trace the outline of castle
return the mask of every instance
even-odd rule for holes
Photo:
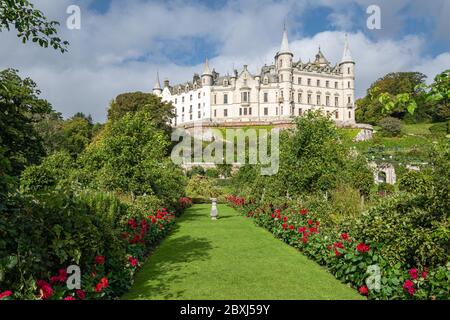
[[[173,86],[166,80],[162,89],[158,74],[153,93],[175,106],[176,112],[172,125],[176,126],[185,125],[198,121],[214,124],[241,123],[269,123],[282,120],[288,120],[301,115],[309,110],[322,110],[333,118],[339,125],[355,125],[355,64],[350,51],[347,36],[345,40],[343,57],[340,63],[332,66],[319,49],[314,62],[303,63],[302,61],[294,62],[294,56],[289,47],[288,33],[285,27],[280,49],[275,58],[274,65],[262,66],[260,74],[251,74],[245,64],[241,72],[234,70],[234,74],[222,76],[214,70],[210,70],[207,58],[202,75],[195,74],[191,82]]]

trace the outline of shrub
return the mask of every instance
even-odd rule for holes
[[[398,118],[388,117],[383,119],[379,122],[379,126],[381,127],[381,131],[383,135],[388,136],[394,137],[395,136],[399,136],[401,133],[401,122]]]

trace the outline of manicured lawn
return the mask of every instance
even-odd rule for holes
[[[159,247],[136,276],[135,283],[130,292],[122,298],[127,299],[154,299],[161,300],[170,299],[207,300],[224,299],[229,300],[244,299],[363,299],[356,291],[339,282],[323,268],[309,260],[293,248],[274,238],[270,233],[254,225],[252,221],[239,215],[232,209],[223,205],[218,206],[221,219],[212,222],[209,217],[210,205],[194,205],[180,218],[174,231]]]

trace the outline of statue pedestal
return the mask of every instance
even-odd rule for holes
[[[217,200],[217,199],[214,198],[210,200],[212,200],[211,214],[210,215],[212,220],[217,220],[218,218]]]

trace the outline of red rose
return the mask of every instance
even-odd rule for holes
[[[276,214],[273,214],[271,216],[273,220],[276,216],[274,215]]]
[[[77,290],[76,293],[79,299],[84,300],[86,297],[86,293],[82,290]]]
[[[40,298],[46,300],[53,296],[53,289],[50,284],[42,280],[41,280],[37,282],[37,284],[39,288],[40,294]]]
[[[58,273],[59,273],[59,277],[61,282],[65,282],[67,280],[68,274],[67,276],[67,271],[64,269],[60,269]]]
[[[303,237],[302,239],[303,243],[307,244],[306,243],[308,242],[308,238],[307,237]]]
[[[359,243],[361,244],[358,244],[356,248],[358,252],[363,253],[361,254],[366,253],[370,251],[370,246],[369,246],[364,243]]]
[[[367,286],[364,285],[359,288],[359,293],[362,295],[367,296],[369,291]]]
[[[0,300],[4,299],[5,298],[10,297],[12,295],[12,291],[8,290],[9,291],[6,291],[2,293],[0,293]]]
[[[283,230],[286,230],[287,229],[287,225],[288,224],[284,223],[282,225]]]
[[[423,271],[422,273],[422,277],[425,279],[427,279],[428,273],[429,272]]]
[[[312,225],[313,224],[313,220],[311,219],[309,219],[308,222],[309,225]]]
[[[130,256],[128,259],[129,263],[134,267],[138,265],[138,261],[137,259]]]
[[[103,256],[97,256],[95,259],[95,263],[98,265],[103,265],[105,262],[105,257]]]
[[[341,254],[336,248],[335,251],[335,256],[339,257],[340,255],[341,257]]]
[[[98,293],[100,293],[102,291],[103,287],[101,283],[98,283],[95,287],[95,291]]]
[[[308,211],[307,209],[303,209],[300,211],[301,215],[305,215],[309,212]]]
[[[316,226],[320,226],[320,222],[318,221],[316,221]]]
[[[283,219],[284,222],[287,222],[288,219],[287,216],[284,216]]]
[[[313,233],[318,233],[318,229],[313,227],[312,227],[309,229],[310,233],[315,234]]]
[[[108,286],[108,278],[104,277],[100,280],[101,285],[102,283],[103,288],[107,288]]]
[[[72,296],[68,296],[63,299],[66,301],[73,301],[76,299]]]
[[[294,230],[295,229],[294,225],[290,225],[289,228],[290,230]]]
[[[412,279],[417,279],[418,277],[418,273],[417,269],[413,268],[409,270],[409,274]]]
[[[342,235],[341,233],[341,238],[346,241],[350,240],[349,239],[349,235],[347,233],[343,233]]]

